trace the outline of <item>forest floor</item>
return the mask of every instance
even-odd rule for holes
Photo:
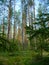
[[[43,58],[42,59],[36,58],[40,56],[37,56],[37,53],[33,51],[18,51],[20,52],[16,51],[18,52],[12,52],[14,53],[10,52],[11,53],[6,52],[2,52],[2,54],[0,51],[0,65],[49,65],[49,53],[44,52],[43,54],[44,54]]]

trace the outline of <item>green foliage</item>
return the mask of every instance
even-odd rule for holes
[[[49,52],[49,43],[45,43],[44,42],[43,47],[45,51]]]
[[[9,40],[4,37],[0,36],[0,50],[2,51],[6,51],[11,52],[18,51],[18,42],[16,41],[15,40],[14,44],[12,40]]]
[[[42,51],[44,49],[45,51],[48,51],[49,50],[49,44],[47,44],[49,42],[47,41],[47,43],[44,41],[49,38],[49,28],[48,25],[46,23],[48,23],[49,20],[49,13],[46,12],[43,12],[41,5],[39,6],[39,9],[38,9],[38,15],[37,15],[36,21],[33,23],[33,25],[37,26],[36,29],[33,28],[33,26],[26,26],[26,34],[28,34],[28,37],[31,42],[32,39],[37,38],[38,36],[39,40],[38,39],[36,39],[37,41],[36,43],[37,45],[36,46],[37,46],[37,49],[40,49]],[[38,41],[40,41],[39,44]],[[39,27],[38,26],[39,26]],[[37,27],[38,27],[38,28]],[[35,41],[34,41],[35,42]]]
[[[14,52],[20,50],[18,48],[18,44],[17,39],[14,43],[11,39],[10,41],[12,42],[9,44],[9,50],[10,52]]]

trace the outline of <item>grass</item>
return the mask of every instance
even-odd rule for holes
[[[47,56],[45,56],[41,59],[40,60],[36,58],[36,54],[37,55],[34,51],[20,51],[18,52],[19,51],[12,53],[4,52],[0,53],[0,65],[49,65],[49,55]]]
[[[49,57],[43,57],[43,59],[36,61],[32,62],[32,64],[30,65],[49,65]]]

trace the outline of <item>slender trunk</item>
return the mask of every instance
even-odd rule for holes
[[[11,21],[11,0],[9,2],[9,7],[8,18],[8,31],[7,38],[10,39],[10,30],[11,26],[10,23],[11,25],[10,19]]]
[[[16,21],[14,19],[14,28],[13,39],[14,41],[16,38]]]
[[[19,26],[18,30],[18,34],[17,38],[20,43],[21,41],[21,30]]]
[[[3,26],[2,31],[4,37],[4,16],[3,18],[3,24],[2,28]]]
[[[34,5],[33,3],[33,18],[34,16],[33,22],[35,22],[35,5],[34,0],[33,1]]]
[[[43,53],[42,46],[43,39],[41,39],[41,59],[43,57]]]
[[[35,22],[35,5],[34,0],[33,1],[33,22]],[[35,51],[36,49],[36,38],[34,38],[35,46]],[[36,24],[34,28],[36,31]]]
[[[15,15],[16,14],[15,11],[15,0],[14,1],[14,29],[13,38],[13,42],[15,40],[16,36],[16,26]]]
[[[26,11],[25,7],[26,1],[22,1],[22,38],[23,50],[24,48],[26,35],[25,31],[26,23]]]
[[[24,22],[22,17],[22,38],[23,50],[24,48],[24,29],[23,22]],[[23,15],[22,16],[23,18]]]
[[[29,27],[31,27],[31,22],[30,11],[30,7],[28,3],[28,19]],[[30,49],[31,47],[31,39],[29,43]]]
[[[23,50],[24,48],[24,36],[23,25],[23,9],[24,5],[23,7],[23,1],[21,1],[22,9],[22,40]]]
[[[22,28],[22,37],[23,49],[24,49],[25,40],[26,36],[25,31],[25,19],[23,19]]]
[[[30,25],[30,8],[28,4],[28,17],[29,27]]]
[[[5,10],[5,0],[4,0],[3,7],[4,5],[3,17],[3,24],[2,22],[3,26],[2,24],[2,31],[4,37],[4,26],[5,14],[4,16]]]

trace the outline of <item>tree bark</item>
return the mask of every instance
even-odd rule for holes
[[[15,14],[16,14],[15,11],[15,0],[14,1],[14,29],[13,38],[13,42],[16,38],[16,25]]]
[[[11,23],[11,0],[9,2],[9,7],[8,18],[8,31],[7,38],[10,39],[10,35]]]

